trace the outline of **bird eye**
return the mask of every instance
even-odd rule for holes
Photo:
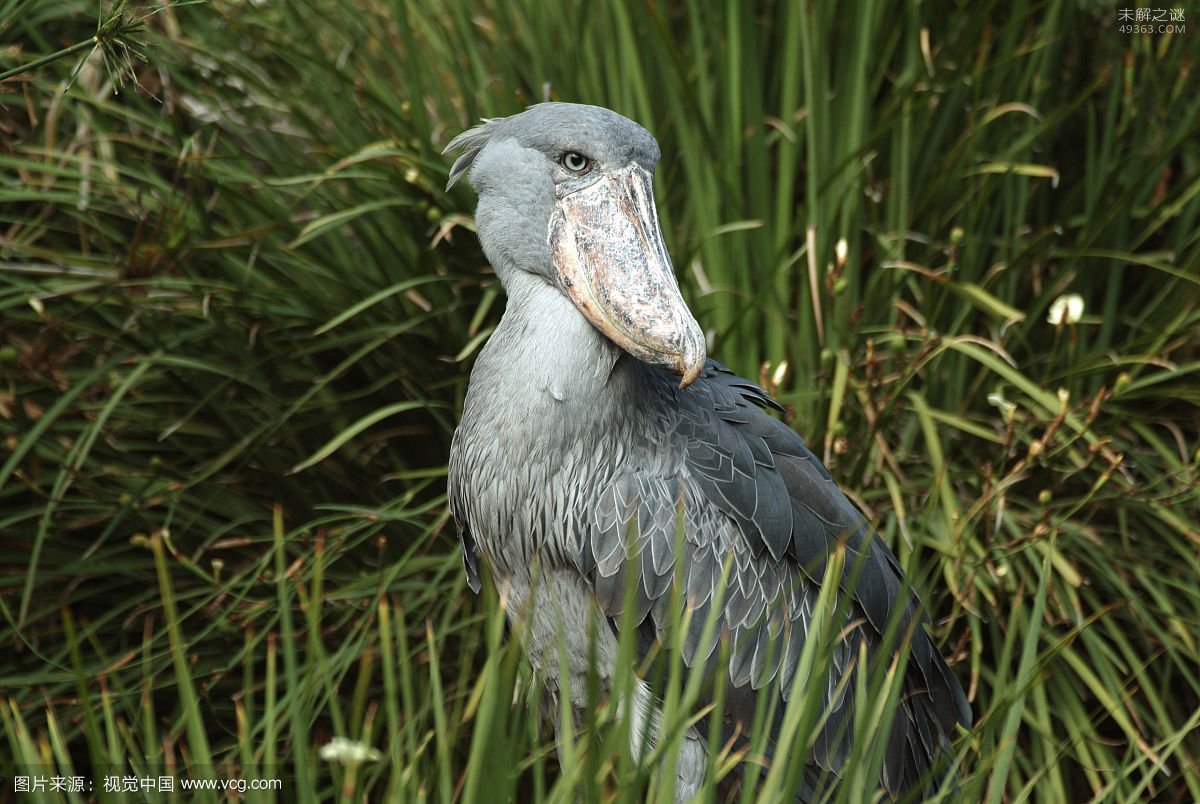
[[[590,167],[590,160],[581,154],[576,152],[565,152],[561,158],[560,162],[568,171],[578,174],[584,174]]]

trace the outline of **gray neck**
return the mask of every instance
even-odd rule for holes
[[[530,415],[566,419],[565,424],[583,418],[595,421],[599,412],[595,406],[612,395],[604,392],[606,385],[614,379],[614,366],[623,352],[597,331],[563,294],[540,277],[523,271],[513,271],[505,278],[509,300],[501,322],[484,347],[472,373],[467,413],[495,417],[499,420]],[[501,406],[492,411],[471,410],[473,401],[486,405],[490,400]]]
[[[580,547],[570,547],[587,529],[576,521],[598,504],[599,496],[612,481],[614,468],[644,466],[666,477],[678,471],[679,450],[663,450],[658,447],[671,428],[645,412],[660,409],[649,397],[655,390],[641,364],[600,334],[563,294],[536,275],[515,272],[504,277],[509,297],[504,317],[475,362],[462,418],[451,451],[449,486],[458,511],[465,512],[481,550],[501,576],[528,574],[532,554],[541,553],[566,567]]]

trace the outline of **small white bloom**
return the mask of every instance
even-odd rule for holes
[[[1080,294],[1065,294],[1057,298],[1050,307],[1047,318],[1048,323],[1057,327],[1064,325],[1073,325],[1079,322],[1083,314],[1084,308],[1084,300]]]
[[[776,388],[781,385],[786,376],[788,368],[788,361],[785,359],[778,364],[772,375],[771,380],[772,386]]]
[[[1006,399],[1001,391],[997,391],[987,395],[987,402],[991,405],[999,409],[1005,422],[1011,422],[1015,414],[1017,406]]]
[[[339,762],[346,765],[357,765],[370,761],[379,761],[382,757],[382,752],[364,743],[339,736],[333,739],[319,749],[319,755],[321,759],[332,762]]]
[[[845,238],[840,238],[835,245],[835,254],[838,267],[839,266],[845,265],[848,258],[848,244]]]
[[[1057,396],[1061,406],[1065,410],[1068,406],[1070,399],[1070,391],[1066,388],[1059,388],[1057,391]]]

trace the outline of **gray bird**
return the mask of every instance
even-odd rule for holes
[[[651,178],[661,153],[650,132],[610,109],[546,102],[511,117],[487,121],[453,139],[445,150],[461,153],[451,170],[448,188],[465,175],[479,195],[475,220],[479,239],[509,298],[502,320],[478,356],[449,459],[449,497],[472,590],[479,591],[481,562],[490,566],[512,623],[520,623],[529,660],[551,696],[566,688],[577,711],[588,705],[589,672],[604,685],[616,670],[619,628],[634,625],[641,659],[661,644],[680,644],[687,672],[726,673],[724,740],[739,721],[746,730],[760,695],[780,696],[779,713],[793,688],[822,697],[829,716],[809,755],[795,758],[785,745],[769,749],[777,760],[806,762],[800,801],[836,786],[853,740],[854,678],[861,646],[874,658],[893,615],[912,637],[903,698],[894,721],[878,786],[894,796],[924,784],[959,723],[969,727],[972,715],[962,689],[923,628],[926,619],[896,560],[798,435],[768,412],[779,407],[760,388],[706,357],[704,335],[682,298],[657,221]],[[828,678],[817,688],[793,681],[831,552],[841,544],[847,553],[839,587],[851,596]],[[703,783],[706,748],[702,727],[690,730],[678,761],[677,795],[684,801]],[[633,749],[656,739],[658,701],[649,683],[638,681],[634,694]],[[672,588],[692,614],[682,641],[671,642]]]

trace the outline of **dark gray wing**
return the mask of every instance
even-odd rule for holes
[[[854,680],[842,678],[853,672],[861,644],[867,645],[869,662],[895,611],[902,633],[915,618],[924,623],[917,598],[906,589],[898,562],[798,435],[765,410],[779,407],[759,388],[710,360],[702,377],[686,389],[677,391],[669,378],[647,368],[647,393],[675,406],[674,432],[664,449],[682,451],[681,461],[654,466],[626,466],[601,490],[589,533],[580,541],[576,565],[593,582],[600,605],[618,623],[629,599],[646,649],[667,635],[671,586],[681,578],[683,598],[694,611],[684,642],[684,663],[691,668],[712,666],[717,640],[703,641],[700,631],[714,605],[719,632],[730,644],[728,706],[730,718],[750,723],[759,691],[774,690],[786,701],[811,622],[830,551],[843,543],[847,552],[840,588],[853,599],[845,614],[845,637],[835,649],[832,670],[821,693],[830,716],[814,747],[813,763],[836,775],[845,764],[852,737]],[[921,626],[915,626],[905,696],[894,724],[881,783],[894,794],[908,788],[928,770],[958,723],[970,724],[970,711],[961,687]],[[731,566],[723,601],[715,596],[727,560]]]
[[[461,473],[465,471],[462,465],[464,461],[461,428],[456,430],[453,437],[448,471],[447,494],[449,505],[456,527],[463,555],[464,568],[469,588],[477,595],[481,587],[480,560],[481,554],[479,546],[471,531],[467,513],[470,507],[464,497],[465,490],[460,480]]]

